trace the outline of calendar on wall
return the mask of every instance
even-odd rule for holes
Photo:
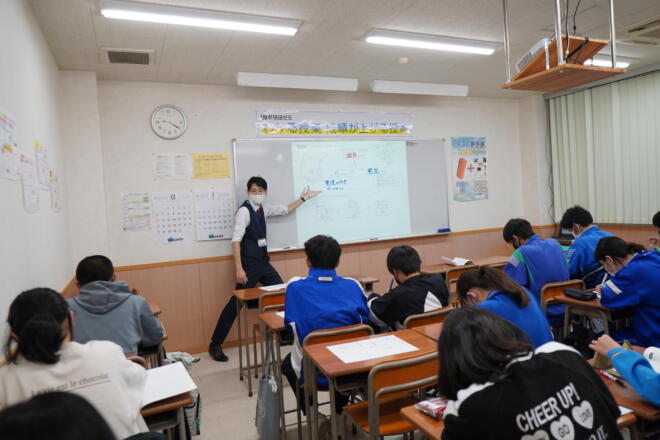
[[[232,189],[227,187],[220,187],[218,188],[198,188],[194,190],[196,239],[198,241],[217,240],[231,238],[233,227],[233,212]]]
[[[192,241],[195,235],[194,199],[192,191],[172,191],[170,192],[157,192],[152,195],[152,204],[153,226],[156,236],[158,242],[165,243],[172,243]]]

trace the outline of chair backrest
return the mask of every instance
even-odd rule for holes
[[[264,294],[259,297],[259,313],[263,313],[266,311],[265,307],[269,307],[270,310],[274,309],[269,306],[279,306],[283,309],[285,302],[285,292],[269,292]]]
[[[564,294],[564,289],[569,288],[584,289],[585,287],[584,281],[579,279],[574,279],[570,280],[558,282],[545,283],[541,289],[540,296],[541,307],[544,313],[546,312],[547,304],[553,302],[553,298]]]
[[[148,369],[149,368],[147,363],[145,359],[137,355],[133,354],[127,354],[126,357],[129,360],[141,366],[146,369]]]
[[[445,319],[450,311],[451,311],[455,308],[449,306],[437,309],[427,312],[419,314],[409,316],[405,319],[403,324],[405,329],[411,329],[423,325],[438,323],[442,323]]]
[[[374,334],[374,330],[369,325],[363,324],[356,324],[354,325],[328,329],[318,330],[309,333],[305,338],[303,342],[303,346],[339,341],[347,339],[365,336],[369,336]]]
[[[438,353],[434,352],[423,355],[406,359],[381,363],[372,368],[369,374],[368,381],[369,416],[370,436],[379,433],[379,408],[381,400],[386,397],[398,394],[405,394],[435,385],[437,381],[439,368]]]
[[[459,305],[459,303],[456,288],[456,283],[458,279],[463,273],[473,269],[477,269],[479,266],[473,265],[467,266],[452,268],[447,271],[445,275],[445,280],[449,297],[450,306],[451,305],[455,307]]]

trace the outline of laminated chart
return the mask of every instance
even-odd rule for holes
[[[323,192],[307,202],[307,206],[296,211],[297,236],[299,245],[312,236],[320,233],[330,235],[343,242],[367,238],[374,239],[407,235],[411,232],[408,186],[406,141],[302,141],[292,143],[292,159],[295,191],[299,192],[307,186]]]
[[[192,241],[194,237],[194,212],[193,193],[190,191],[173,191],[171,192],[159,192],[152,194],[153,226],[156,236],[157,241],[163,243],[172,243]]]
[[[231,238],[233,229],[233,210],[232,189],[228,187],[223,187],[219,188],[199,188],[194,190],[195,206],[196,240],[200,241],[215,240]]]

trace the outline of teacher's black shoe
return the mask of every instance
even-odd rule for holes
[[[209,346],[209,354],[213,360],[220,362],[226,362],[230,359],[224,354],[221,346],[212,342],[211,342]]]

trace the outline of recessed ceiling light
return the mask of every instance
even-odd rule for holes
[[[101,14],[107,18],[200,27],[263,33],[292,36],[296,34],[302,22],[298,20],[293,20],[207,10],[152,4],[139,3],[122,0],[101,0]]]
[[[369,43],[376,44],[406,47],[465,53],[485,55],[491,55],[499,45],[499,43],[488,42],[484,41],[423,34],[376,29],[366,34],[365,41]]]
[[[467,96],[468,92],[468,85],[448,84],[413,82],[374,80],[371,84],[371,88],[374,93],[416,94],[423,95],[454,96]]]
[[[237,84],[240,86],[263,87],[302,89],[328,90],[345,91],[357,91],[358,87],[358,80],[353,78],[330,77],[320,76],[277,74],[249,72],[238,72],[237,77]]]

